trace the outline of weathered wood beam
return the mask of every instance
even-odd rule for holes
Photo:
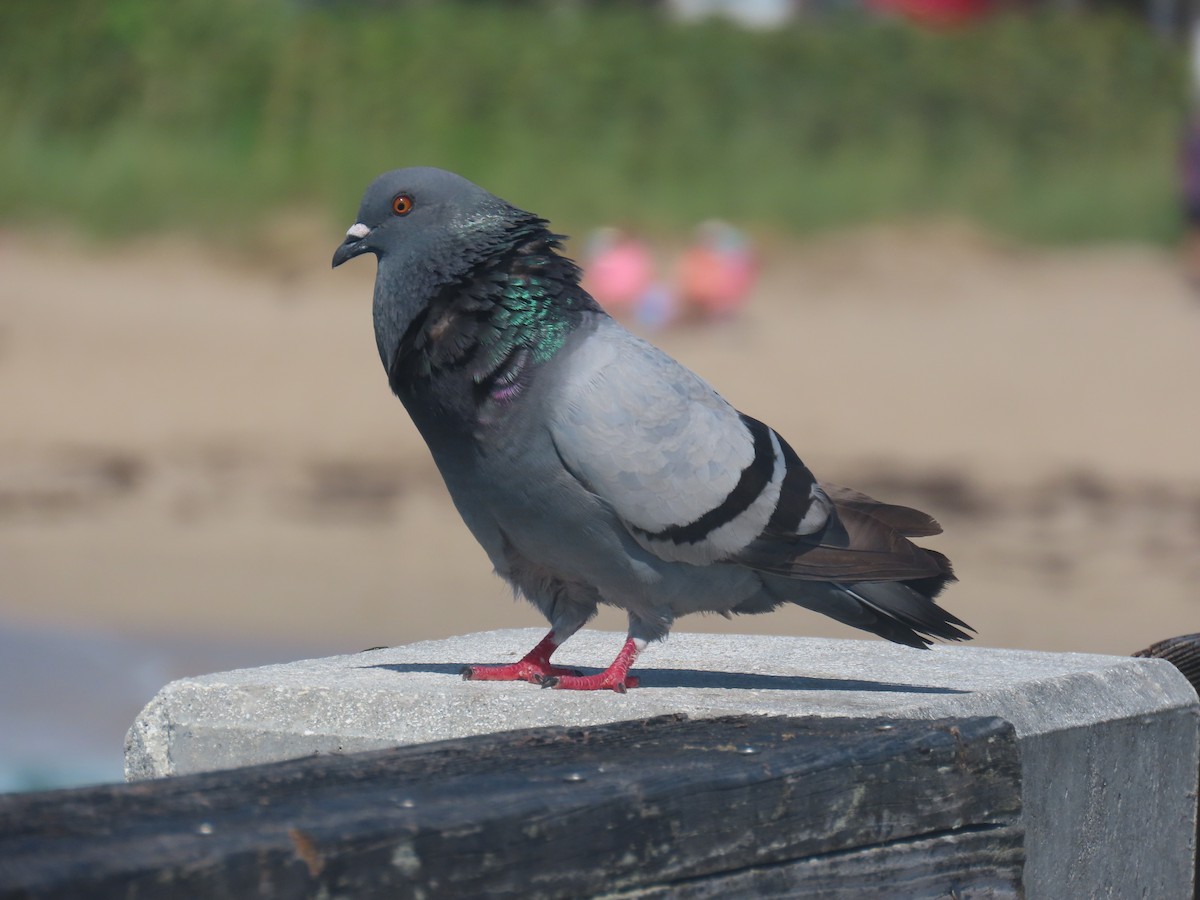
[[[918,885],[924,890],[1020,895],[1021,885],[1020,769],[1012,726],[995,717],[926,721],[756,717],[662,718],[592,727],[535,729],[341,756],[335,755],[132,784],[0,797],[0,897],[129,898],[338,896],[395,898],[448,896],[579,897],[627,892],[632,896],[764,896],[803,893],[808,885],[820,897],[863,897]]]

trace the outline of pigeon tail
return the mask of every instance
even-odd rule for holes
[[[931,574],[891,581],[865,581],[837,586],[858,603],[868,622],[858,626],[894,642],[921,649],[929,648],[933,639],[960,641],[972,639],[972,627],[936,604],[935,599],[948,584],[957,581],[950,561],[944,554],[918,546],[901,537],[897,541],[910,555],[920,559]],[[839,512],[845,515],[852,510],[892,529],[900,535],[920,536],[940,533],[941,529],[933,519],[920,511],[878,502],[864,495],[838,488],[835,503]]]
[[[950,641],[971,640],[971,626],[936,604],[932,598],[954,577],[948,571],[945,575],[902,582],[864,582],[837,586],[841,591],[859,604],[862,617],[855,625],[891,641],[920,649],[927,649],[935,638]]]

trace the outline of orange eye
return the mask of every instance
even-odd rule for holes
[[[408,214],[413,209],[413,200],[408,194],[398,194],[393,198],[392,205],[393,214],[400,216]]]

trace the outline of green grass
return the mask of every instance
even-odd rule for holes
[[[582,12],[481,2],[393,5],[358,2],[308,6],[276,0],[5,1],[0,7],[0,120],[8,124],[0,155],[0,220],[73,222],[103,237],[162,228],[245,231],[284,208],[316,208],[344,223],[368,180],[384,169],[419,163],[452,168],[571,229],[606,220],[657,230],[684,228],[714,214],[765,228],[801,232],[889,218],[953,214],[1035,241],[1170,240],[1178,231],[1174,154],[1186,105],[1186,62],[1182,49],[1152,37],[1140,23],[1120,17],[1004,18],[945,34],[854,18],[804,23],[773,33],[747,33],[719,24],[679,27],[621,6]]]

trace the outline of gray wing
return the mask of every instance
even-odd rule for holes
[[[605,321],[571,350],[550,417],[551,435],[563,464],[587,489],[604,500],[642,547],[665,560],[704,564],[733,557],[769,530],[803,535],[823,528],[832,505],[806,469],[772,429],[737,411],[700,378],[651,345],[635,337],[612,321]]]

